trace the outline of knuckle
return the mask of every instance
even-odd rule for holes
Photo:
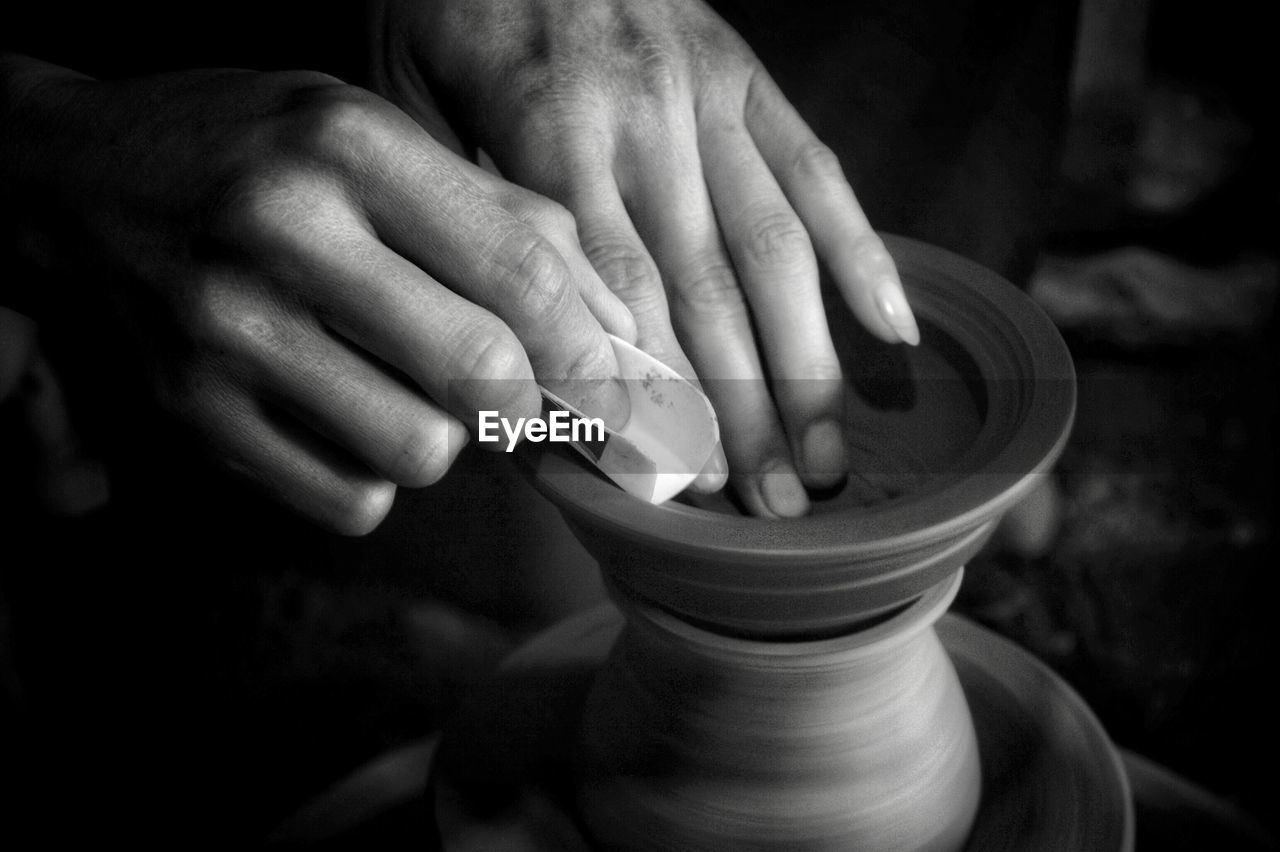
[[[569,380],[596,379],[604,378],[616,373],[616,366],[611,364],[603,346],[590,346],[578,350],[571,355],[565,363],[564,378]]]
[[[322,521],[337,533],[352,536],[363,536],[373,531],[388,514],[394,501],[395,486],[392,482],[383,481],[354,484],[347,488],[328,509]]]
[[[751,50],[735,31],[727,27],[713,26],[700,28],[686,39],[686,47],[694,78],[703,84],[718,82],[731,85],[734,92],[740,92],[760,66]]]
[[[659,100],[668,100],[680,87],[679,65],[667,45],[657,39],[645,38],[638,41],[636,57],[642,73],[643,86],[649,95]]]
[[[589,259],[601,278],[617,296],[629,305],[651,297],[653,293],[662,289],[660,274],[651,258],[644,251],[621,245],[610,245],[588,252]]]
[[[815,357],[807,362],[799,376],[813,387],[823,387],[828,389],[830,393],[837,393],[841,385],[843,374],[839,361],[835,358],[825,357]]]
[[[187,302],[187,331],[198,349],[219,349],[227,347],[236,341],[240,330],[247,319],[244,309],[232,295],[229,288],[220,280],[205,280],[194,286]]]
[[[814,138],[803,144],[796,153],[793,162],[793,171],[799,177],[814,180],[843,180],[843,172],[839,159],[832,149]]]
[[[564,261],[548,241],[537,234],[528,233],[514,239],[518,241],[506,255],[514,260],[507,266],[505,291],[516,311],[523,317],[536,320],[561,314],[566,307],[571,289]]]
[[[518,219],[537,231],[544,233],[558,233],[577,237],[577,226],[575,216],[562,204],[532,192],[522,191],[517,197],[513,198],[510,205],[516,212]]]
[[[728,265],[721,263],[707,268],[683,282],[676,290],[679,302],[682,307],[699,316],[724,317],[736,316],[745,311],[745,303],[734,272]]]
[[[665,100],[678,89],[681,63],[677,57],[684,52],[684,46],[664,32],[633,18],[623,20],[617,32],[619,52],[637,73],[633,77],[645,93],[657,100]]]
[[[326,159],[346,158],[354,150],[359,150],[367,146],[375,127],[379,125],[379,113],[372,95],[356,87],[340,84],[318,86],[307,89],[293,112],[294,119],[290,131],[294,147],[306,154]]]
[[[526,358],[523,348],[509,330],[498,321],[482,321],[465,333],[457,356],[462,375],[470,381],[495,382],[509,382],[527,377]]]
[[[795,362],[780,366],[774,378],[774,393],[789,417],[814,417],[837,408],[845,383],[838,359],[826,357],[818,353],[809,353],[807,357],[802,356]]]
[[[562,64],[553,70],[549,68],[535,71],[521,82],[520,100],[528,107],[517,116],[518,126],[522,132],[534,134],[536,138],[546,138],[559,131],[578,114],[582,104],[590,97],[596,85],[586,67],[573,64]]]
[[[577,225],[575,216],[570,210],[560,203],[546,199],[539,199],[536,208],[536,218],[549,230],[577,237]]]
[[[252,303],[232,286],[220,281],[208,281],[196,287],[190,302],[187,320],[188,333],[197,350],[213,358],[243,357],[288,344],[280,323],[267,310]]]
[[[807,252],[811,251],[808,236],[798,219],[788,211],[775,211],[760,217],[749,225],[747,240],[744,247],[748,262],[769,269],[789,268],[804,258]]]
[[[864,267],[881,263],[889,259],[887,251],[882,240],[875,233],[865,233],[856,236],[852,239],[848,248],[856,263]]]
[[[281,236],[289,219],[289,212],[295,203],[285,172],[267,168],[256,168],[244,172],[232,180],[214,207],[210,220],[210,233],[215,243],[221,246],[246,246],[259,245]]]

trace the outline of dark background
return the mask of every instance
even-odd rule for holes
[[[1046,548],[1002,537],[970,566],[958,608],[1027,647],[1058,670],[1091,704],[1118,745],[1152,759],[1215,795],[1214,818],[1251,818],[1274,831],[1276,731],[1268,686],[1276,637],[1274,500],[1276,205],[1274,109],[1265,96],[1266,29],[1253,4],[1159,2],[864,4],[854,27],[849,4],[790,4],[782,21],[774,4],[745,1],[722,5],[821,136],[837,150],[876,226],[933,241],[987,264],[1029,291],[1061,327],[1081,377],[1078,424],[1058,470]],[[42,333],[66,379],[78,426],[112,472],[112,502],[86,517],[53,517],[30,499],[33,471],[20,417],[0,408],[0,723],[5,819],[34,822],[47,835],[236,840],[261,836],[301,804],[377,754],[435,729],[457,698],[526,633],[600,597],[599,580],[502,457],[467,455],[442,487],[401,495],[389,521],[365,541],[330,538],[262,503],[207,467],[108,357],[113,332],[90,315]],[[208,22],[144,7],[135,19],[102,7],[26,50],[101,75],[171,66],[321,67],[358,80],[359,56],[336,48],[358,22],[296,11],[291,33],[229,6]],[[8,33],[49,32],[68,7],[11,9]],[[1207,848],[1191,831],[1157,848]]]

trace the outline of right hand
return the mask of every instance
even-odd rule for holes
[[[602,283],[580,251],[572,217],[557,205],[486,174],[431,137],[399,110],[372,94],[319,74],[203,71],[105,83],[23,59],[17,96],[3,131],[4,183],[10,198],[37,199],[50,216],[18,215],[28,245],[53,247],[43,258],[85,281],[107,278],[150,354],[160,401],[201,433],[218,458],[294,509],[336,531],[358,535],[374,528],[390,508],[396,486],[428,486],[448,471],[482,408],[509,418],[537,416],[542,408],[534,377],[618,426],[630,415],[606,331],[634,341],[631,313]]]
[[[823,306],[818,260],[822,258],[853,317],[885,342],[918,342],[918,331],[893,260],[870,224],[831,150],[820,142],[741,38],[707,6],[696,0],[386,0],[373,4],[371,56],[377,88],[431,127],[436,99],[447,107],[459,132],[490,155],[503,176],[564,204],[576,217],[586,256],[636,317],[641,348],[705,387],[719,415],[724,454],[704,474],[708,484],[722,482],[726,467],[745,510],[762,517],[797,517],[811,509],[806,488],[831,488],[848,473],[842,371]]]

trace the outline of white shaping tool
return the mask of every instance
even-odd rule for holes
[[[719,442],[718,422],[712,404],[699,389],[662,362],[622,340],[609,334],[631,406],[630,420],[618,431],[606,427],[604,442],[568,442],[624,491],[653,504],[665,502],[684,490],[697,477]],[[581,412],[545,388],[539,388],[549,403],[577,417],[591,417],[591,412]]]

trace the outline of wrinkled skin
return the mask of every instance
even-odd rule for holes
[[[630,413],[606,331],[634,341],[634,320],[582,256],[572,217],[557,205],[487,174],[453,152],[386,100],[320,74],[196,71],[103,84],[26,58],[6,59],[5,188],[15,200],[39,199],[40,214],[20,218],[32,262],[90,286],[109,288],[148,351],[160,402],[199,432],[216,457],[280,500],[332,530],[356,534],[374,528],[391,506],[396,487],[433,484],[451,466],[481,408],[512,418],[537,416],[542,408],[534,376],[617,424]]]
[[[371,20],[374,86],[429,127],[438,101],[465,143],[485,150],[505,177],[561,203],[574,215],[586,257],[635,316],[640,346],[689,376],[701,378],[719,413],[729,472],[748,511],[765,516],[796,516],[809,510],[805,486],[828,487],[845,474],[840,372],[819,292],[818,259],[822,259],[855,316],[882,340],[916,343],[919,335],[892,261],[868,223],[833,153],[816,139],[741,39],[705,5],[686,0],[383,0]]]

